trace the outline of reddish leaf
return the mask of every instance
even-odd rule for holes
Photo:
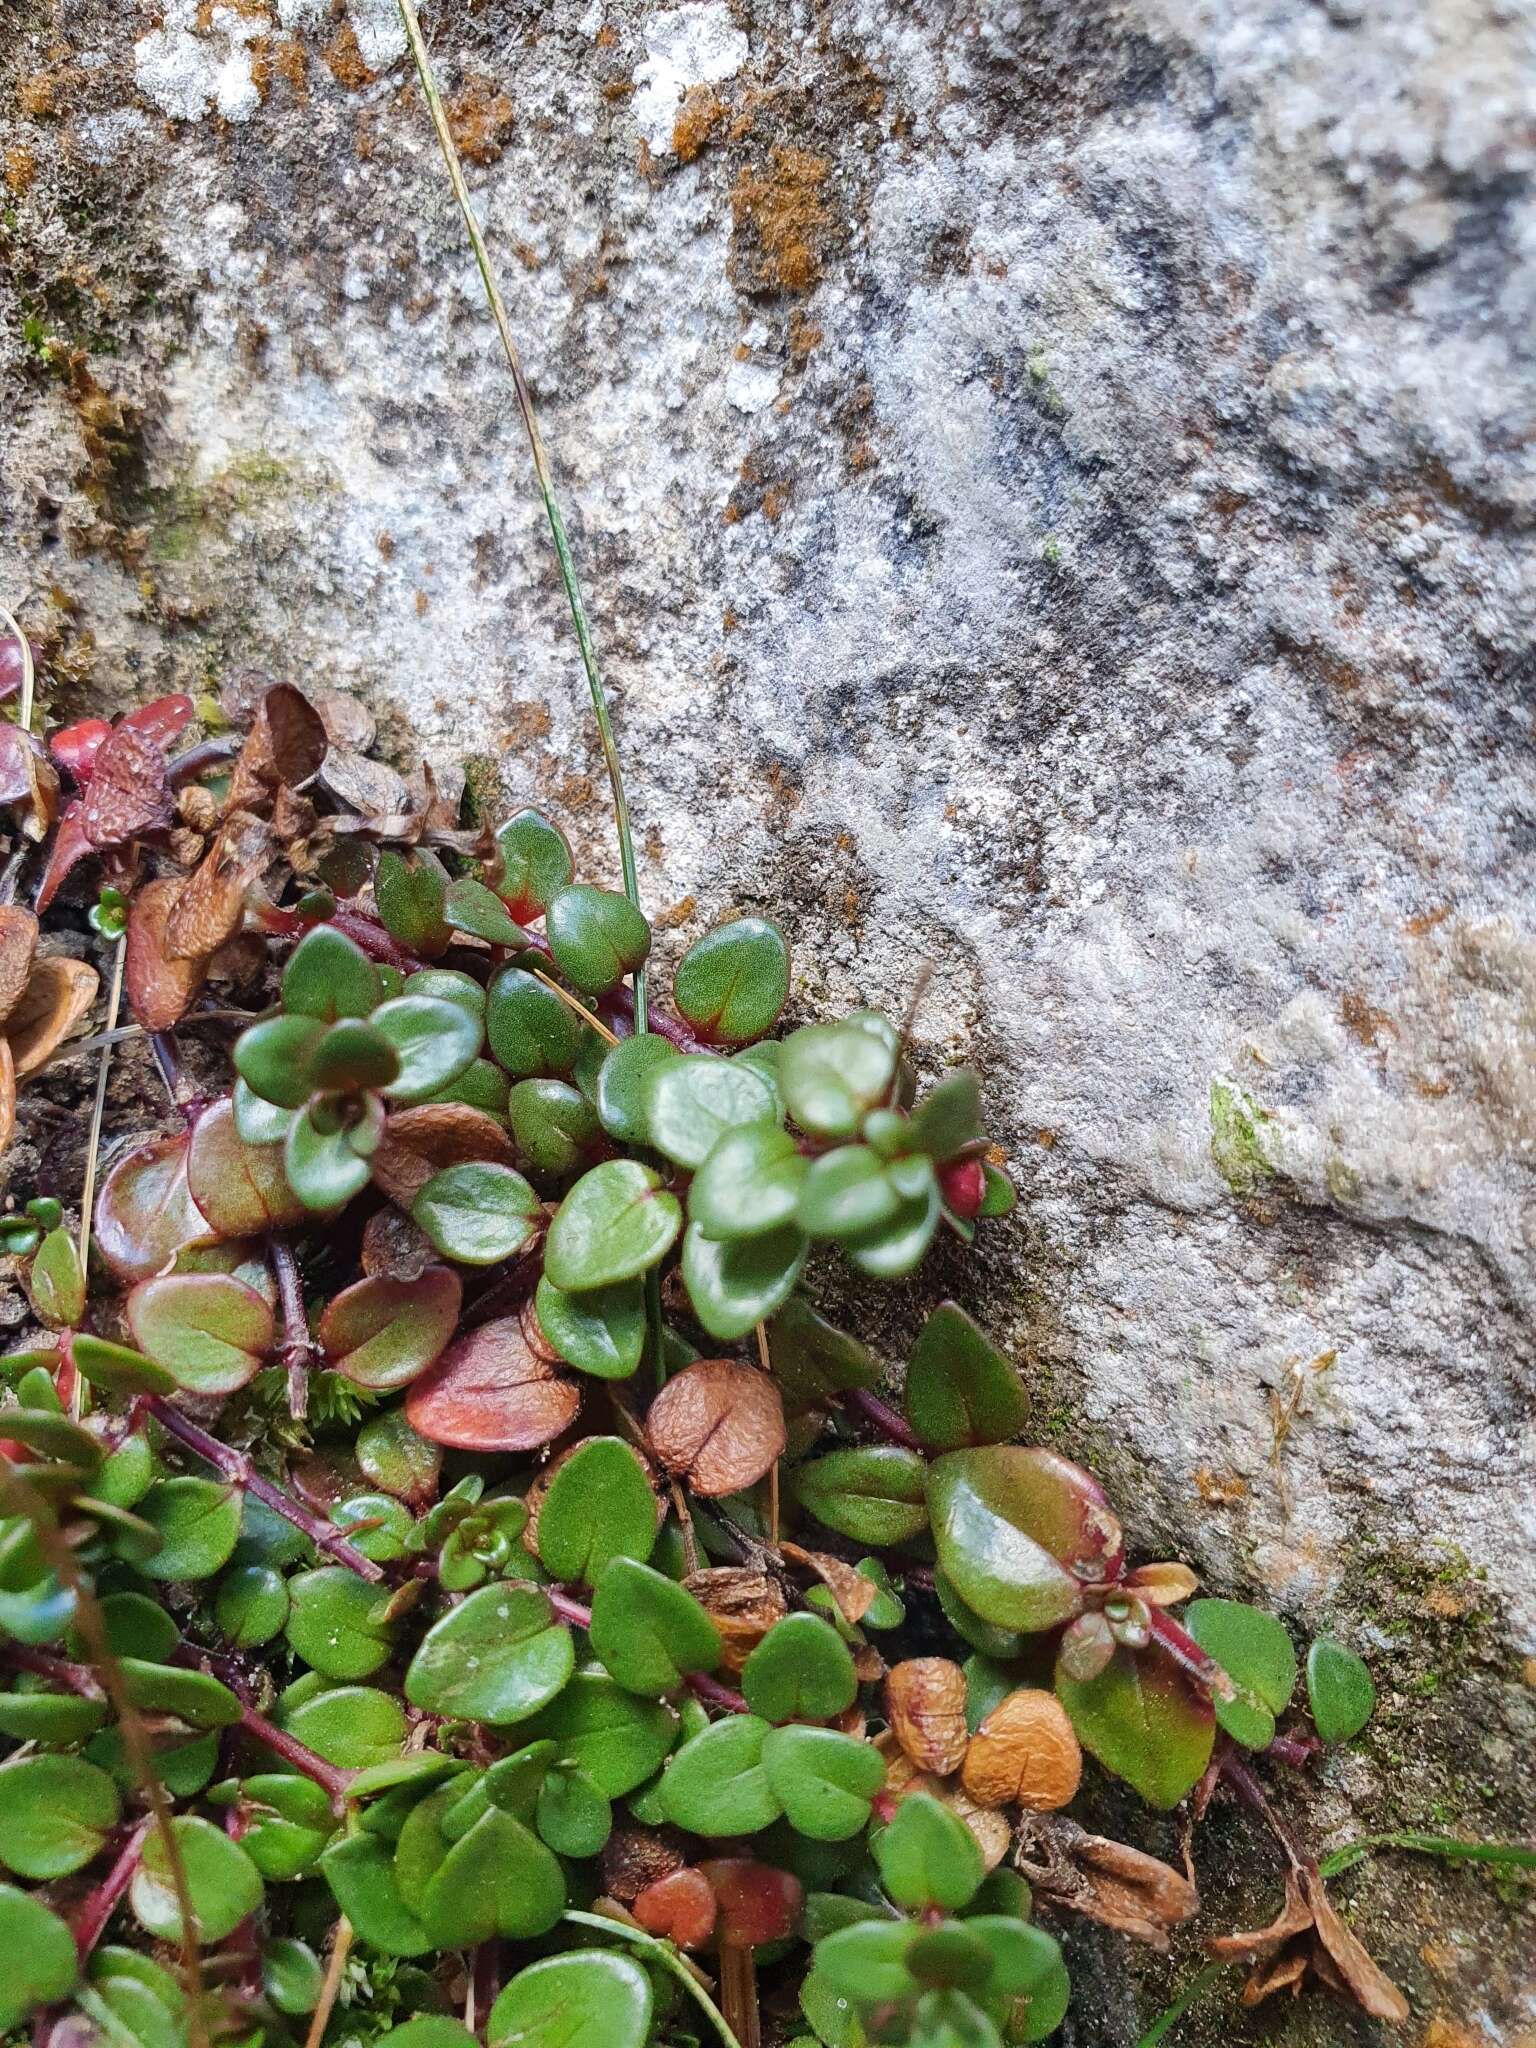
[[[147,1032],[168,1030],[180,1019],[205,977],[206,960],[173,957],[168,950],[167,927],[186,883],[177,878],[165,878],[147,883],[132,899],[128,919],[124,985],[134,1017]]]
[[[127,1286],[160,1272],[187,1246],[211,1241],[215,1234],[192,1198],[186,1171],[191,1140],[183,1132],[140,1145],[118,1161],[104,1179],[97,1199],[94,1224],[94,1242],[116,1277]]]
[[[697,1866],[715,1893],[719,1913],[718,1938],[722,1946],[753,1948],[791,1936],[799,1926],[804,1897],[802,1883],[787,1871],[747,1858],[727,1858],[706,1861]]]
[[[679,1949],[701,1948],[714,1932],[718,1909],[715,1892],[708,1878],[697,1868],[682,1868],[645,1887],[634,1899],[632,1910],[640,1926],[656,1936],[673,1941]]]
[[[222,1238],[255,1235],[297,1223],[306,1214],[289,1187],[283,1171],[281,1147],[248,1145],[235,1128],[232,1102],[226,1097],[203,1111],[192,1131],[187,1166],[188,1183],[194,1202]]]
[[[46,911],[61,885],[78,862],[94,851],[85,831],[83,799],[76,799],[66,807],[60,819],[48,862],[36,900],[38,914]]]
[[[368,1277],[343,1290],[326,1307],[316,1334],[330,1366],[366,1388],[389,1390],[409,1384],[438,1357],[453,1335],[463,1295],[459,1276],[443,1266],[431,1266],[413,1282]]]
[[[46,956],[35,961],[25,990],[3,1027],[11,1048],[18,1080],[40,1068],[89,1011],[100,985],[96,970],[87,963],[65,956]]]
[[[139,1350],[172,1373],[183,1388],[204,1395],[225,1395],[245,1385],[255,1376],[274,1338],[273,1312],[263,1296],[231,1275],[211,1273],[174,1273],[139,1283],[128,1296],[126,1317]]]
[[[550,1364],[534,1354],[516,1317],[491,1321],[459,1338],[427,1372],[412,1384],[405,1403],[406,1417],[419,1434],[431,1441],[462,1449],[506,1452],[531,1450],[554,1440],[573,1422],[581,1404],[578,1388],[557,1376]]]
[[[144,732],[126,722],[115,729],[96,754],[93,770],[81,801],[84,832],[89,844],[98,849],[126,844],[150,832],[167,829],[175,817],[162,748]]]
[[[125,714],[119,722],[119,729],[128,728],[147,738],[163,751],[191,720],[195,709],[192,699],[185,694],[175,693],[154,700]]]
[[[271,854],[272,830],[266,822],[245,811],[235,811],[223,824],[202,862],[184,882],[164,928],[166,949],[173,959],[204,960],[242,928],[247,892],[260,876]]]
[[[0,701],[7,700],[18,693],[22,685],[24,673],[23,649],[16,635],[7,628],[0,639]],[[42,660],[41,647],[29,637],[28,644],[35,670]]]
[[[83,788],[92,773],[96,756],[105,740],[111,735],[112,727],[106,720],[90,718],[60,729],[49,737],[48,748],[55,763],[72,777],[76,785]]]

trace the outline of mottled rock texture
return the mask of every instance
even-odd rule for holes
[[[938,1285],[976,1296],[1033,1376],[1039,1431],[1104,1468],[1140,1541],[1371,1655],[1385,1694],[1376,1730],[1304,1796],[1322,1840],[1401,1823],[1506,1836],[1530,1825],[1528,1657],[1536,1650],[1531,1304],[1536,1287],[1536,960],[1531,528],[1536,516],[1536,14],[1529,0],[715,1],[652,10],[640,0],[473,1],[428,11],[438,62],[571,507],[643,837],[643,885],[674,950],[730,906],[767,907],[794,930],[797,1015],[858,999],[902,1009],[923,960],[935,966],[917,1028],[926,1059],[975,1058],[1024,1196],[1020,1222],[880,1305],[894,1360]],[[594,872],[615,869],[590,721],[516,422],[389,0],[9,0],[5,44],[2,588],[54,643],[61,703],[110,705],[254,664],[366,692],[402,761],[461,759],[571,816]],[[1441,2047],[1532,2038],[1519,1905],[1476,1876],[1384,1859],[1342,1885],[1359,1927],[1415,1997],[1411,2038]],[[1174,1980],[1109,1940],[1077,1951],[1090,1987],[1074,2040],[1130,2043]],[[1276,1875],[1233,1820],[1216,1821],[1206,1889],[1213,1928],[1274,1902]],[[1316,2000],[1235,2037],[1337,2042],[1375,2037]],[[1218,2005],[1186,2038],[1235,2038]]]

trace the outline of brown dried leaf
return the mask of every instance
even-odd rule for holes
[[[168,829],[174,820],[174,802],[167,780],[166,760],[162,747],[135,725],[118,725],[97,751],[89,783],[81,799],[81,820],[85,838],[94,849],[124,845],[149,833]]]
[[[419,1278],[428,1266],[439,1262],[439,1256],[421,1228],[397,1207],[389,1206],[376,1211],[364,1228],[361,1246],[361,1262],[364,1273],[371,1277],[380,1277],[411,1281]]]
[[[613,1828],[600,1854],[600,1874],[605,1890],[615,1899],[627,1905],[651,1884],[658,1883],[684,1867],[686,1858],[674,1832],[621,1823]]]
[[[1167,1950],[1169,1931],[1191,1918],[1199,1908],[1197,1889],[1184,1875],[1157,1859],[1127,1845],[1092,1834],[1062,1815],[1024,1816],[1015,1863],[1039,1895],[1159,1949]]]
[[[709,1613],[721,1637],[723,1648],[722,1667],[729,1675],[739,1675],[752,1649],[787,1611],[787,1603],[780,1585],[763,1571],[748,1567],[710,1567],[688,1574],[682,1583]]]
[[[407,789],[403,778],[392,768],[344,745],[333,745],[320,774],[320,781],[327,792],[350,813],[367,820],[404,813],[408,802]]]
[[[250,731],[234,767],[228,798],[229,808],[248,808],[269,799],[280,784],[296,790],[316,774],[325,758],[328,743],[322,718],[301,692],[291,684],[279,683],[266,690],[258,703]]]
[[[1082,1752],[1073,1725],[1054,1693],[1025,1687],[1009,1694],[983,1718],[966,1749],[960,1778],[966,1794],[984,1806],[1016,1805],[1034,1812],[1053,1811],[1068,1804],[1081,1780]]]
[[[883,1680],[887,1673],[886,1664],[873,1643],[866,1641],[850,1647],[857,1680],[862,1684],[872,1684]]]
[[[1299,1865],[1287,1871],[1285,1901],[1276,1919],[1263,1929],[1213,1939],[1206,1944],[1210,1953],[1221,1960],[1248,1961],[1254,1965],[1243,1991],[1243,2003],[1253,2006],[1282,1988],[1298,1994],[1309,1974],[1338,1993],[1352,1998],[1371,2017],[1396,2023],[1408,2018],[1408,2003],[1338,1916],[1327,1897],[1325,1885],[1314,1865]]]
[[[173,957],[168,951],[166,935],[169,921],[186,883],[179,878],[165,878],[147,883],[132,899],[128,919],[124,985],[134,1018],[148,1032],[170,1029],[180,1018],[205,978],[206,960]]]
[[[778,1387],[766,1374],[737,1360],[705,1358],[690,1365],[666,1383],[652,1403],[646,1422],[647,1439],[663,1467],[685,1478],[696,1493],[709,1499],[742,1490],[767,1475],[785,1449],[785,1424]]]
[[[0,805],[15,805],[23,810],[22,831],[28,839],[39,844],[49,833],[58,814],[59,776],[41,743],[14,724],[0,724]]]
[[[331,687],[311,683],[304,692],[320,717],[331,749],[344,748],[365,752],[372,744],[377,732],[377,719],[361,698]]]
[[[14,1059],[16,1079],[20,1080],[40,1068],[89,1011],[100,987],[97,971],[87,963],[64,956],[45,956],[34,961],[25,992],[12,1011],[3,1029]]]
[[[165,946],[171,959],[205,960],[241,929],[247,893],[270,859],[273,832],[266,822],[246,811],[236,811],[225,821],[200,865],[185,881],[165,925]]]
[[[39,928],[36,917],[23,907],[13,904],[0,904],[0,1027],[8,1020],[26,988],[34,959]]]
[[[554,1441],[574,1420],[581,1404],[579,1388],[556,1375],[548,1362],[536,1356],[525,1339],[518,1317],[493,1320],[459,1338],[408,1390],[404,1410],[412,1427],[430,1441],[457,1448],[482,1451],[526,1451]]]
[[[966,1718],[967,1687],[963,1671],[951,1661],[937,1656],[904,1660],[891,1669],[886,1682],[886,1706],[891,1728],[904,1753],[916,1768],[944,1777],[958,1770],[965,1756],[969,1739]]]
[[[878,1588],[871,1579],[866,1578],[845,1561],[829,1554],[809,1551],[785,1540],[780,1547],[783,1556],[815,1573],[831,1594],[843,1621],[850,1626],[857,1626],[877,1596]]]
[[[1179,1562],[1170,1561],[1144,1565],[1127,1574],[1123,1583],[1149,1605],[1156,1607],[1171,1607],[1191,1598],[1199,1588],[1199,1579],[1189,1567]]]
[[[514,1166],[517,1156],[508,1132],[490,1114],[463,1103],[424,1103],[393,1112],[388,1120],[388,1135],[428,1160],[435,1172],[460,1163],[485,1161]]]

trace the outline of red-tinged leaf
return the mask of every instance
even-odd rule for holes
[[[49,737],[48,748],[55,763],[72,777],[77,786],[83,788],[93,771],[96,756],[105,740],[111,735],[112,727],[107,721],[97,718],[89,718],[58,730]]]
[[[93,770],[81,801],[84,831],[89,844],[98,849],[122,845],[171,825],[174,814],[163,749],[146,733],[126,723],[115,729],[96,754]]]
[[[950,1452],[929,1466],[926,1490],[940,1566],[966,1603],[985,1619],[1004,1627],[1037,1632],[1073,1618],[1083,1605],[1081,1587],[1109,1583],[1118,1575],[1124,1551],[1121,1530],[1097,1481],[1082,1468],[1046,1449],[990,1445]]]
[[[77,799],[67,805],[60,819],[48,862],[36,900],[38,914],[45,912],[72,869],[95,850],[85,832],[83,800]],[[0,794],[0,802],[7,800]]]
[[[5,1036],[9,1040],[18,1080],[39,1069],[92,1007],[99,987],[99,975],[89,963],[60,955],[35,959],[25,990],[5,1023]]]
[[[283,1170],[281,1146],[247,1145],[235,1127],[232,1101],[224,1098],[203,1111],[192,1131],[187,1166],[188,1183],[194,1202],[221,1237],[250,1236],[293,1225],[306,1214],[289,1187]]]
[[[164,878],[147,884],[134,895],[129,909],[124,985],[134,1018],[148,1032],[168,1030],[179,1020],[204,980],[206,960],[173,957],[167,949],[167,927],[186,884],[179,878]]]
[[[453,1334],[463,1294],[458,1274],[436,1264],[412,1281],[368,1277],[345,1289],[327,1305],[316,1334],[330,1366],[357,1383],[376,1390],[396,1389],[416,1379],[441,1353]]]
[[[23,648],[16,634],[6,628],[0,640],[0,701],[5,701],[16,695],[21,689],[24,677]],[[40,645],[29,637],[27,644],[35,671],[41,662],[42,652]]]
[[[785,1450],[786,1438],[782,1405],[776,1382],[754,1367],[733,1359],[706,1359],[693,1362],[666,1382],[652,1403],[646,1421],[646,1436],[653,1452],[668,1471],[685,1476],[693,1490],[708,1498],[738,1492],[765,1476]]]
[[[181,732],[194,716],[194,701],[183,693],[173,693],[156,699],[125,714],[119,721],[119,729],[129,728],[147,738],[163,751]]]
[[[173,959],[198,960],[207,958],[242,928],[247,892],[260,876],[271,854],[272,827],[248,811],[235,811],[222,825],[202,862],[184,882],[165,926],[166,951]]]
[[[804,1897],[802,1883],[790,1873],[749,1858],[726,1858],[705,1861],[697,1867],[715,1893],[718,1910],[717,1938],[720,1944],[750,1949],[791,1936],[799,1926]]]
[[[8,1020],[26,990],[34,962],[38,935],[38,922],[31,912],[16,904],[0,904],[0,1025]]]
[[[27,838],[40,843],[52,826],[58,810],[59,778],[41,743],[14,724],[0,724],[0,805],[15,805],[22,811],[22,828]]]
[[[450,1447],[487,1452],[528,1451],[553,1441],[574,1421],[580,1405],[580,1392],[532,1350],[517,1318],[493,1320],[459,1338],[409,1390],[404,1408],[408,1420],[421,1437]]]
[[[127,1299],[127,1316],[135,1344],[146,1355],[172,1373],[181,1387],[202,1395],[227,1395],[253,1379],[274,1339],[273,1310],[260,1294],[231,1275],[211,1273],[179,1273],[153,1278],[135,1287]]]
[[[715,1931],[718,1909],[714,1888],[700,1869],[684,1867],[646,1886],[635,1898],[632,1910],[641,1927],[658,1937],[673,1941],[679,1949],[701,1948]]]
[[[191,1197],[187,1173],[190,1138],[183,1132],[140,1145],[118,1161],[104,1178],[97,1200],[94,1223],[94,1243],[116,1277],[126,1286],[160,1273],[186,1246],[210,1242],[216,1234]]]

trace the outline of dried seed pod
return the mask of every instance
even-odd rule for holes
[[[1034,1812],[1052,1811],[1066,1805],[1077,1791],[1081,1775],[1081,1749],[1070,1719],[1054,1694],[1038,1689],[1021,1689],[1006,1696],[982,1721],[965,1752],[960,1781],[966,1794],[983,1806],[1017,1805]]]
[[[600,1853],[600,1878],[608,1893],[623,1904],[632,1903],[642,1891],[683,1869],[686,1859],[673,1832],[623,1824],[614,1827]]]
[[[204,835],[211,833],[217,825],[220,811],[220,806],[212,791],[201,784],[193,782],[185,785],[176,793],[176,813],[181,825]]]
[[[917,1768],[947,1777],[959,1769],[965,1756],[969,1739],[965,1713],[967,1692],[964,1672],[952,1661],[936,1656],[903,1660],[891,1670],[886,1682],[886,1705],[891,1727],[906,1754]]]
[[[0,1026],[8,1020],[27,987],[35,955],[39,925],[32,913],[19,905],[0,903]]]
[[[647,1437],[662,1466],[685,1479],[696,1493],[708,1499],[739,1491],[767,1475],[785,1449],[785,1425],[777,1385],[763,1372],[733,1359],[704,1359],[690,1365],[667,1382],[653,1401],[646,1422]]]
[[[739,1675],[752,1649],[787,1611],[786,1599],[778,1584],[763,1571],[747,1567],[711,1567],[690,1573],[683,1581],[684,1588],[695,1597],[712,1617],[723,1643],[722,1669],[731,1676]]]
[[[680,1949],[700,1948],[709,1940],[715,1929],[718,1910],[715,1890],[700,1869],[683,1868],[647,1886],[633,1901],[633,1913],[640,1926],[656,1936],[669,1939]]]

